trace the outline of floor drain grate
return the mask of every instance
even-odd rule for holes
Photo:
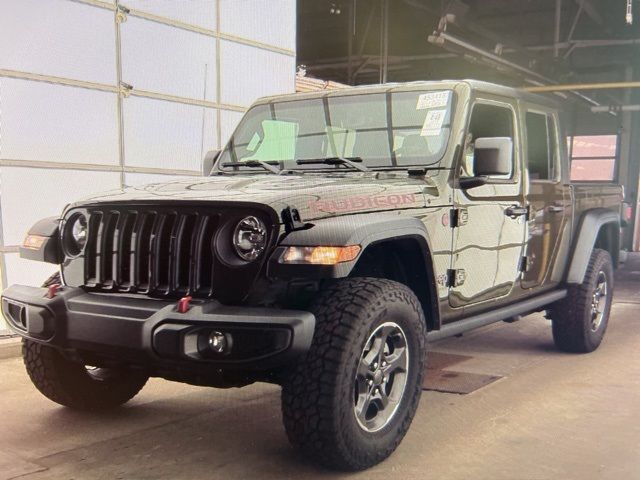
[[[430,352],[428,359],[428,365],[423,385],[423,389],[438,392],[460,394],[468,394],[475,391],[500,379],[500,376],[461,372],[449,370],[445,370],[446,368],[470,359],[474,357],[438,352]]]

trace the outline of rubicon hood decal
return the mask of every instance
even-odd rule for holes
[[[424,178],[416,179],[401,175],[376,178],[376,174],[365,175],[341,174],[327,175],[308,174],[303,176],[243,175],[208,177],[189,177],[173,182],[126,188],[89,197],[82,200],[77,205],[93,203],[168,201],[186,202],[191,201],[231,201],[264,203],[279,212],[288,205],[297,208],[303,220],[307,221],[345,213],[420,208],[425,206],[425,196],[437,197],[438,189],[432,181]]]

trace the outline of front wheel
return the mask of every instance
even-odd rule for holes
[[[424,370],[426,343],[426,323],[420,303],[411,290],[402,284],[384,279],[353,278],[337,281],[320,293],[312,308],[316,318],[316,330],[311,348],[283,384],[282,400],[284,425],[290,441],[313,459],[331,468],[354,471],[368,468],[386,459],[397,447],[409,428],[420,399]]]
[[[67,358],[55,348],[25,339],[22,348],[24,362],[28,375],[38,390],[49,399],[61,405],[80,410],[101,410],[116,407],[130,400],[142,389],[148,379],[146,375],[124,368],[92,368],[73,361]]]

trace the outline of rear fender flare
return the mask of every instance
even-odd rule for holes
[[[599,209],[595,209],[585,213],[581,221],[576,238],[572,255],[567,274],[567,283],[572,284],[579,284],[583,283],[588,266],[589,261],[601,229],[606,225],[614,224],[618,232],[620,227],[620,214],[611,210]],[[618,255],[614,251],[612,255],[615,261]],[[619,245],[613,247],[619,249]]]

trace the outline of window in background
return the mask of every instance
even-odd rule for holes
[[[581,136],[569,137],[569,145],[571,156],[571,181],[595,181],[610,182],[615,181],[618,140],[618,135],[593,135],[589,136]]]
[[[527,112],[526,118],[528,165],[531,180],[558,180],[558,175],[557,141],[555,120],[551,115],[531,112]]]

